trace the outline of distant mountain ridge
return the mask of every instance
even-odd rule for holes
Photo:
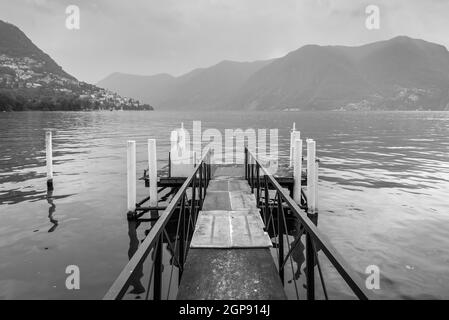
[[[444,46],[403,36],[356,47],[306,45],[278,59],[249,63],[226,61],[208,68],[198,69],[180,77],[165,75],[152,76],[112,75],[99,82],[98,85],[124,94],[133,93],[144,101],[153,103],[156,109],[212,109],[283,110],[449,110],[449,52]]]
[[[152,76],[135,76],[127,74],[115,73],[97,83],[97,85],[120,93],[128,96],[132,96],[145,101],[150,101],[154,105],[158,105],[159,109],[171,109],[180,106],[186,109],[208,109],[222,107],[234,96],[241,87],[249,78],[254,73],[271,62],[271,61],[244,62],[223,61],[211,67],[207,68],[196,69],[179,77],[174,77],[167,74],[160,74]]]

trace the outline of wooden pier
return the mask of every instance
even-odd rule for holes
[[[178,293],[177,299],[186,300],[220,300],[229,299],[246,300],[287,299],[269,248],[273,245],[265,229],[255,198],[247,181],[244,176],[244,167],[221,167],[216,168],[207,190],[202,209],[199,214]]]
[[[319,284],[322,297],[329,299],[326,284],[326,277],[319,262],[325,257],[354,294],[354,298],[368,299],[364,283],[317,228],[317,199],[318,163],[315,158],[315,141],[307,139],[307,170],[303,170],[302,142],[299,132],[292,131],[290,159],[293,167],[293,177],[274,177],[264,166],[257,154],[245,148],[243,165],[226,166],[213,164],[210,149],[198,160],[193,156],[195,166],[186,166],[175,168],[176,175],[171,175],[173,168],[170,163],[168,176],[158,178],[156,170],[155,141],[150,139],[148,145],[149,169],[142,178],[150,189],[149,196],[139,202],[135,200],[135,164],[128,163],[128,219],[135,221],[153,221],[145,239],[136,250],[105,296],[105,300],[132,298],[137,292],[131,288],[137,284],[140,293],[144,292],[145,299],[183,299],[187,300],[222,299],[244,300],[253,299],[287,299],[285,275],[288,267],[290,275],[305,273],[305,285],[299,284],[294,276],[290,282],[294,285],[296,298],[316,299],[316,289]],[[135,161],[135,144],[129,143],[128,160]],[[141,217],[148,212],[152,213],[149,220]],[[294,233],[288,222],[293,220],[295,224]],[[139,283],[145,274],[146,286]],[[180,176],[186,169],[188,174]],[[171,191],[162,195],[167,188]]]

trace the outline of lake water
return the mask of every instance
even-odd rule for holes
[[[334,113],[200,112],[59,112],[0,113],[0,298],[98,299],[102,297],[128,260],[130,241],[126,216],[126,140],[137,140],[137,168],[139,176],[147,166],[146,139],[156,137],[160,167],[168,157],[170,131],[184,122],[186,129],[191,128],[193,120],[201,120],[203,129],[278,128],[281,167],[288,164],[289,131],[294,121],[303,138],[309,137],[317,140],[317,155],[320,159],[319,208],[319,227],[353,268],[362,275],[368,265],[377,265],[381,272],[381,289],[375,292],[376,298],[449,298],[449,113],[425,112]],[[52,129],[54,133],[55,190],[51,198],[47,197],[45,171],[45,129]],[[65,270],[68,265],[78,265],[81,272],[81,290],[70,291],[65,288]],[[143,198],[147,191],[139,181],[138,198]],[[144,238],[144,231],[138,231],[139,240]],[[332,286],[338,292],[338,283]]]

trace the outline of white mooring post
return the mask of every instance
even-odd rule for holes
[[[308,214],[316,214],[316,178],[317,176],[315,172],[316,170],[316,145],[315,141],[311,139],[307,139],[307,192]]]
[[[298,204],[301,204],[301,196],[302,162],[302,139],[298,139],[294,141],[293,164],[294,187],[293,188],[293,197],[294,201]]]
[[[52,191],[54,189],[53,182],[53,174],[52,153],[52,134],[51,130],[46,132],[46,137],[45,141],[46,145],[46,159],[47,179],[47,187],[48,191]]]
[[[150,198],[149,202],[151,207],[158,207],[157,176],[157,162],[156,143],[156,139],[148,139],[148,150],[149,180]]]
[[[290,141],[290,162],[289,166],[292,167],[293,165],[294,147],[294,142],[297,140],[301,139],[300,131],[296,131],[295,124],[294,122],[293,127],[293,128],[291,132]]]
[[[127,144],[127,203],[128,213],[134,213],[136,206],[136,141],[128,141]]]

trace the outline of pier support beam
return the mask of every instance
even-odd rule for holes
[[[148,154],[149,176],[149,182],[150,196],[149,203],[151,207],[157,207],[158,203],[158,195],[157,188],[158,190],[157,181],[157,162],[156,143],[156,139],[148,139]]]
[[[52,148],[52,133],[51,131],[47,131],[45,140],[46,146],[46,159],[47,179],[47,189],[48,191],[52,191],[54,190],[53,181],[53,177]]]
[[[293,198],[298,205],[302,204],[301,203],[301,190],[302,168],[302,139],[298,139],[294,141],[293,158],[293,175],[294,179],[293,192]]]
[[[136,145],[135,141],[128,141],[127,144],[127,202],[128,216],[135,214],[136,204]]]

